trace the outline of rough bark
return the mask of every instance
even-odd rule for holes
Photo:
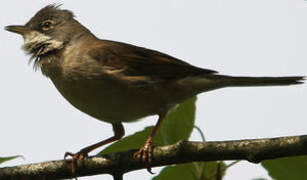
[[[299,136],[261,139],[241,140],[234,141],[204,142],[195,142],[181,141],[172,145],[154,148],[154,158],[152,164],[153,167],[197,161],[235,160],[246,160],[253,163],[257,163],[265,160],[292,156],[307,155],[307,135]],[[133,159],[133,153],[137,150],[127,150],[129,151],[110,154],[90,157],[78,163],[78,168],[76,174],[77,177],[102,174],[110,174],[119,179],[124,173],[140,169],[146,169],[147,166],[138,159]],[[71,171],[71,160],[58,160],[52,161],[10,167],[0,168],[0,180],[25,180],[60,179],[73,177]]]

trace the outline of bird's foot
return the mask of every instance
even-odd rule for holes
[[[147,166],[147,171],[152,174],[154,174],[151,170],[150,163],[151,165],[153,154],[153,150],[152,139],[151,137],[147,139],[143,147],[138,151],[134,153],[134,158],[136,158],[140,157],[143,163],[145,163]]]
[[[72,172],[73,176],[75,174],[78,163],[78,162],[82,162],[84,159],[88,157],[88,153],[81,150],[82,151],[80,151],[76,153],[75,154],[70,152],[66,152],[64,155],[64,159],[69,156],[72,157]]]

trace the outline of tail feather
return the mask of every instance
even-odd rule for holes
[[[298,76],[280,77],[234,77],[230,76],[216,75],[217,78],[221,81],[221,85],[225,85],[227,87],[254,86],[283,86],[300,84],[304,83],[304,80],[306,80],[306,77],[302,76]]]

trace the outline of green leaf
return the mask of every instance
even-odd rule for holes
[[[291,179],[296,180],[303,180],[307,179],[307,175],[306,171],[307,165],[307,156],[298,156],[294,157],[280,158],[273,160],[266,160],[261,163],[262,165],[268,172],[271,177],[276,180],[287,180]]]
[[[3,162],[9,161],[15,159],[19,157],[24,158],[22,156],[18,155],[16,156],[4,157],[0,157],[0,164],[5,163]]]
[[[168,180],[172,179],[181,180],[191,180],[195,179],[193,174],[193,170],[190,168],[192,167],[190,163],[188,164],[177,164],[179,165],[165,167],[157,176],[152,179],[155,180]]]
[[[104,154],[123,151],[130,149],[137,149],[143,146],[144,142],[151,132],[153,128],[152,126],[146,128],[142,131],[138,132],[133,135],[128,136],[122,139],[117,141],[100,152],[99,155]]]
[[[188,140],[192,131],[194,127],[195,113],[195,107],[196,97],[195,97],[186,101],[168,114],[166,118],[163,122],[156,135],[161,138],[162,141],[160,145],[166,145],[173,144],[179,141],[180,140]]]
[[[194,124],[195,111],[195,107],[196,97],[195,97],[188,100],[181,104],[169,113],[163,121],[154,138],[154,145],[156,146],[167,145],[172,144],[180,140],[187,140],[191,134]],[[122,151],[130,149],[138,149],[142,147],[149,136],[153,130],[153,126],[149,126],[151,127],[146,127],[143,131],[137,132],[134,134],[126,137],[114,143],[99,153],[100,155],[110,153]]]
[[[182,180],[201,180],[199,179],[208,180],[215,180],[217,172],[217,167],[218,163],[216,162],[195,162],[193,163],[180,164],[178,165],[165,167],[160,173],[160,174],[153,178],[153,180],[167,180],[171,179]],[[221,170],[225,169],[227,167],[226,166],[222,161],[221,166]],[[222,177],[225,173],[225,171],[222,171]]]

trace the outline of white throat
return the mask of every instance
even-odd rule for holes
[[[24,39],[24,44],[22,47],[22,49],[26,51],[27,53],[31,55],[30,61],[28,62],[32,62],[34,59],[34,68],[39,65],[40,56],[52,51],[60,49],[64,47],[64,42],[53,39],[51,37],[37,31],[31,31],[23,35]]]

